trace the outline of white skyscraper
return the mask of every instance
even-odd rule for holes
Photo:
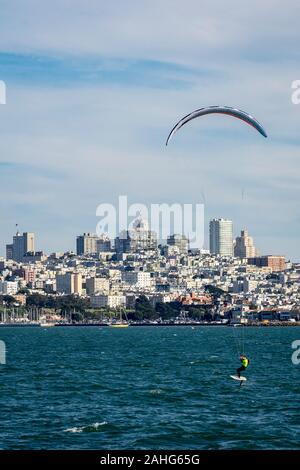
[[[213,254],[217,254],[223,256],[233,256],[233,222],[230,220],[220,218],[222,219],[214,219],[210,221],[209,229],[210,243],[210,252]]]

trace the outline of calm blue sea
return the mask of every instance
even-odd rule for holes
[[[0,449],[300,449],[300,366],[291,364],[292,341],[300,338],[300,327],[278,328],[180,327],[130,327],[126,329],[87,327],[60,327],[56,328],[0,328],[0,337],[7,345],[7,365],[0,365]],[[239,388],[239,383],[229,378],[239,365],[237,353],[240,345],[250,357],[251,362],[246,374],[248,379],[245,386]]]

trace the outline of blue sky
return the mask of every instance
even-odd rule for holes
[[[38,248],[48,252],[75,248],[75,236],[84,231],[94,231],[97,223],[96,208],[101,202],[116,203],[119,194],[126,194],[130,203],[201,203],[204,194],[206,219],[223,216],[233,218],[236,235],[244,226],[250,230],[261,253],[277,253],[299,260],[300,212],[299,208],[300,178],[299,125],[300,107],[291,103],[291,82],[299,78],[299,2],[290,0],[288,9],[279,1],[253,1],[249,5],[233,0],[227,2],[190,0],[183,2],[177,0],[153,1],[116,0],[108,4],[104,1],[62,0],[48,3],[31,0],[25,1],[2,1],[0,23],[0,80],[5,80],[7,87],[7,105],[0,105],[1,136],[0,171],[0,211],[1,255],[18,222],[21,230],[36,231]],[[211,116],[193,123],[178,133],[167,150],[164,144],[170,129],[179,118],[196,108],[216,104],[241,107],[254,115],[266,128],[269,136],[267,140],[242,123],[225,117]]]

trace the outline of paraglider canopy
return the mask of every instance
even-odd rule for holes
[[[244,111],[240,110],[236,108],[225,106],[210,106],[195,110],[184,117],[174,126],[169,135],[166,142],[167,146],[170,140],[177,131],[187,123],[196,118],[202,116],[209,114],[226,114],[233,117],[240,119],[255,128],[262,136],[267,137],[267,135],[264,129],[260,123],[251,115]]]

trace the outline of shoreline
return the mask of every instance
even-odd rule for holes
[[[245,327],[249,328],[254,327],[264,328],[269,327],[300,327],[300,322],[277,322],[266,324],[259,323],[247,324],[233,324],[211,323],[198,323],[194,322],[184,323],[175,323],[169,322],[167,323],[130,323],[127,327],[229,327],[233,328],[234,327],[238,328]],[[29,324],[21,323],[4,323],[0,324],[0,328],[20,328],[24,327],[35,328],[42,328],[65,327],[85,327],[110,327],[115,325],[110,325],[106,323],[65,323],[47,324],[27,323]]]

